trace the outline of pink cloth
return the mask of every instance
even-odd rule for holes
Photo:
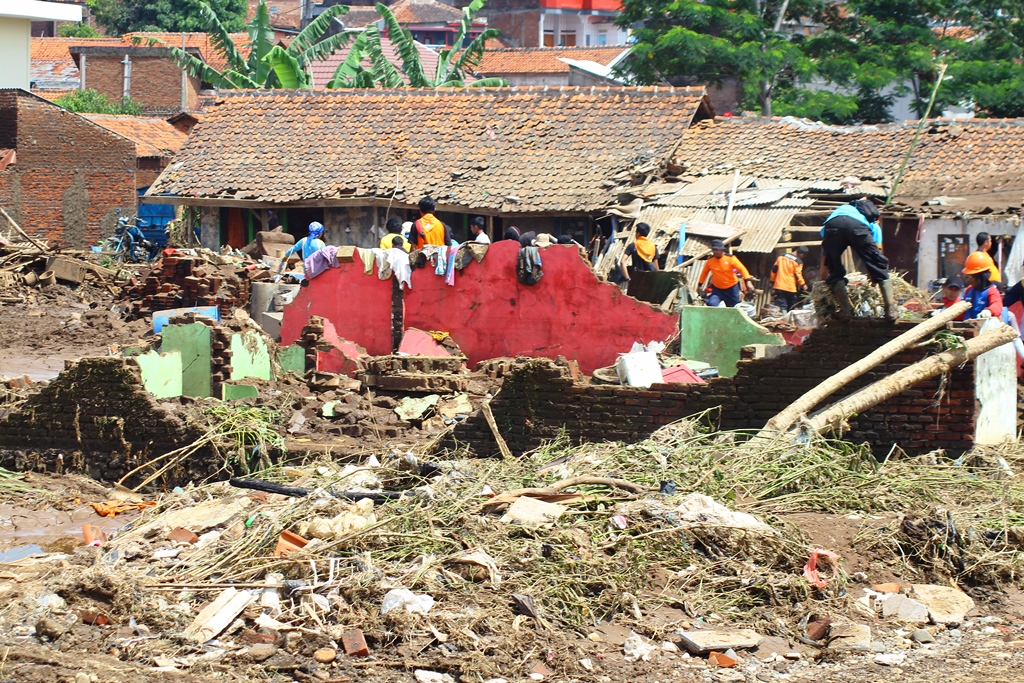
[[[325,246],[312,254],[304,262],[305,276],[308,280],[316,277],[331,268],[336,268],[340,266],[336,255],[337,247],[333,246]]]

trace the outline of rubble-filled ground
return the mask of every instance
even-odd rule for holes
[[[32,540],[35,552],[0,567],[3,679],[30,681],[180,679],[432,681],[545,680],[612,681],[916,680],[940,674],[952,680],[1017,680],[1024,643],[1024,607],[1018,580],[1024,550],[1022,454],[1014,450],[972,454],[954,463],[933,455],[876,462],[867,451],[839,442],[743,444],[730,434],[704,433],[692,422],[680,422],[637,444],[553,445],[514,460],[467,459],[457,452],[435,457],[390,448],[349,464],[327,460],[255,471],[241,486],[283,485],[285,495],[219,482],[139,494],[70,476],[5,474],[0,489],[8,509],[2,531],[11,559]],[[79,522],[103,527],[94,548],[83,545]],[[31,519],[52,519],[56,532],[28,537]],[[98,521],[93,503],[112,516]]]

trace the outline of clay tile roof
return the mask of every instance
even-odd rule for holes
[[[364,7],[354,6],[349,8],[348,12],[338,18],[346,28],[364,28],[369,25],[380,21],[381,17],[374,7]]]
[[[477,74],[493,77],[510,74],[569,73],[571,67],[561,59],[593,62],[606,66],[629,48],[620,46],[599,46],[593,47],[543,48],[510,48],[485,51],[483,59],[476,69]]]
[[[403,26],[420,24],[453,23],[459,23],[463,16],[462,10],[433,0],[399,0],[390,8],[397,21]]]
[[[347,58],[351,45],[351,41],[349,45],[320,61],[315,61],[310,64],[310,70],[315,88],[322,90],[332,78],[339,65]],[[439,57],[437,53],[428,47],[416,42],[415,44],[426,74],[432,74],[436,72]],[[397,53],[392,42],[387,37],[381,36],[381,45],[384,56],[401,71],[402,65],[401,57]],[[368,56],[362,64],[368,69],[371,65]],[[469,77],[466,82],[473,82],[475,78]]]
[[[886,125],[840,127],[789,118],[755,118],[737,117],[703,121],[684,132],[674,155],[690,175],[731,172],[738,167],[742,174],[755,177],[836,182],[849,175],[872,181],[891,182],[896,176],[916,130],[917,121]],[[1024,187],[1024,119],[955,121],[939,119],[927,122],[897,192],[897,198],[927,198],[940,195],[976,194]]]
[[[136,156],[143,157],[172,157],[184,143],[188,137],[164,119],[121,115],[84,114],[85,118],[136,143]]]
[[[302,28],[301,24],[303,0],[268,0],[267,4],[270,17],[271,27],[298,30]],[[259,0],[249,0],[249,7],[246,21],[251,21],[255,13]]]
[[[333,200],[357,197],[389,199],[410,204],[429,193],[442,206],[515,212],[593,212],[607,203],[611,179],[638,164],[665,158],[693,118],[710,115],[704,88],[577,88],[573,87],[378,91],[277,92],[251,91],[225,95],[208,113],[170,165],[150,189],[148,195],[282,202]]]
[[[194,49],[199,51],[204,61],[214,69],[222,70],[228,65],[210,39],[209,34],[196,32],[189,33],[159,32],[134,32],[124,34],[123,39],[125,44],[131,45],[136,43],[141,46],[148,46],[151,41],[157,41],[171,47],[181,48],[184,37],[185,49]],[[247,57],[249,51],[248,47],[250,40],[247,33],[234,33],[230,35],[236,47],[243,57]]]

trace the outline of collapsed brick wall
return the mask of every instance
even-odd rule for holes
[[[84,248],[113,233],[117,225],[116,208],[131,215],[136,207],[135,156],[134,143],[58,106],[32,95],[16,91],[2,91],[0,98],[0,147],[14,147],[17,152],[17,162],[0,172],[0,202],[28,234],[78,248]]]
[[[88,358],[68,365],[58,377],[0,422],[0,465],[9,469],[59,472],[66,471],[82,472],[102,481],[115,482],[136,467],[158,456],[195,441],[200,435],[159,404],[143,385],[138,364],[130,358]],[[164,483],[190,481],[213,473],[214,467],[204,453],[197,453],[184,465],[172,468],[163,479]],[[147,470],[127,480],[126,484],[139,483],[152,472]]]
[[[894,326],[874,321],[859,321],[851,325],[827,327],[815,332],[802,346],[772,359],[741,360],[735,378],[716,378],[705,384],[664,384],[645,389],[574,382],[568,369],[542,359],[523,361],[508,376],[491,406],[500,432],[514,452],[524,452],[565,434],[572,442],[633,441],[647,437],[659,427],[708,410],[707,420],[724,430],[755,430],[801,395],[907,329],[905,323]],[[895,443],[912,455],[940,448],[957,455],[973,446],[975,411],[973,362],[952,372],[950,378],[927,381],[848,421],[851,428],[842,437],[856,443],[869,442],[876,456],[883,457]],[[456,428],[446,447],[468,444],[477,455],[494,456],[499,452],[483,415],[474,416]],[[859,378],[829,399],[833,402],[930,354],[930,349],[911,349]]]

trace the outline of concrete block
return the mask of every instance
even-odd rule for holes
[[[263,336],[251,330],[231,335],[230,347],[232,354],[230,380],[237,380],[249,378],[270,380],[272,375],[270,352]]]
[[[870,626],[854,623],[839,625],[832,624],[830,647],[841,650],[850,650],[864,652],[871,650],[871,631]]]
[[[283,312],[263,312],[258,320],[266,334],[276,341],[280,341],[282,323],[284,314]]]
[[[705,654],[712,651],[725,651],[729,649],[745,649],[757,647],[763,637],[750,629],[728,630],[719,630],[679,631],[678,634],[687,650],[693,654]]]
[[[134,357],[140,368],[142,380],[146,390],[156,398],[175,398],[181,396],[183,389],[182,356],[180,352],[175,351],[162,354],[152,350],[147,353]]]
[[[232,384],[226,383],[222,385],[222,399],[226,401],[258,396],[258,389],[254,386],[242,384]]]
[[[200,323],[191,323],[186,325],[169,325],[163,328],[161,350],[166,353],[177,351],[181,355],[182,369],[182,395],[194,397],[209,397],[211,393],[211,344],[212,328]]]
[[[913,589],[913,594],[918,601],[927,607],[930,619],[934,624],[953,625],[958,625],[963,622],[967,614],[975,605],[974,600],[961,591],[951,587],[931,585],[914,584]]]
[[[905,623],[918,624],[928,623],[929,615],[927,607],[919,601],[909,598],[901,594],[895,594],[885,598],[882,602],[883,617],[893,617]]]

